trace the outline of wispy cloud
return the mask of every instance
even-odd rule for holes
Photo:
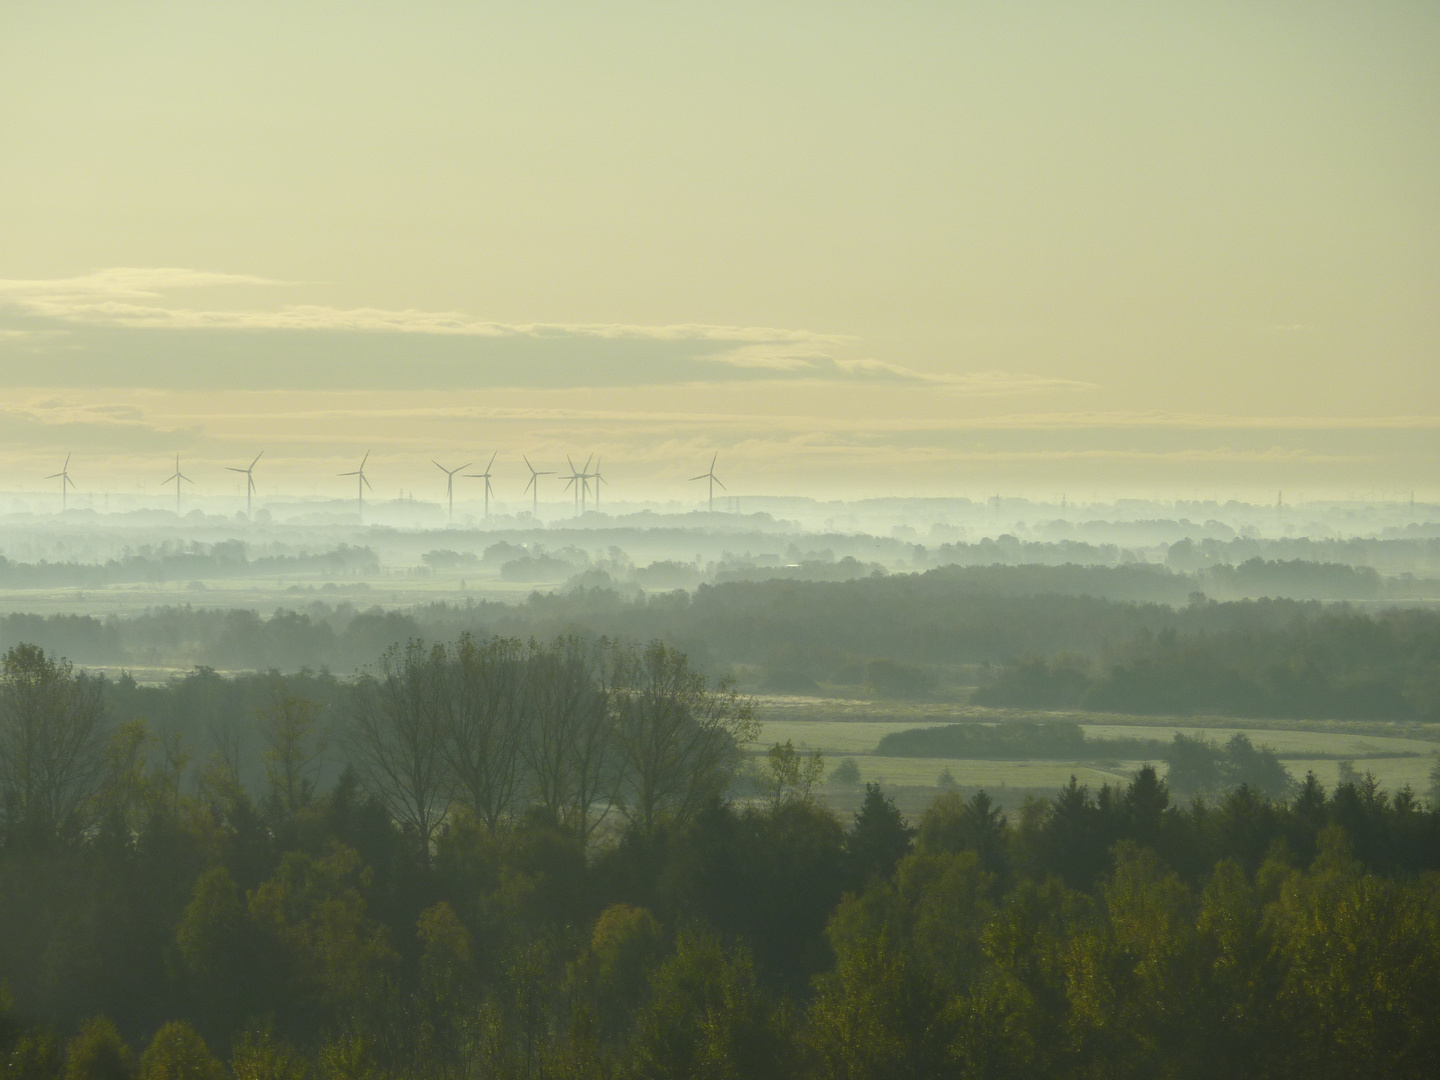
[[[758,349],[773,345],[838,345],[853,341],[849,336],[786,328],[700,324],[557,323],[512,323],[479,319],[462,312],[365,307],[347,308],[310,304],[284,304],[271,308],[230,309],[186,306],[159,302],[173,291],[243,286],[293,287],[304,283],[179,268],[121,268],[59,279],[0,279],[0,300],[30,315],[73,322],[131,328],[311,330],[350,330],[491,337],[523,336],[536,338],[577,336],[616,340],[739,342]]]
[[[122,372],[131,386],[145,372],[160,385],[376,385],[397,379],[395,335],[406,335],[405,376],[436,385],[645,385],[762,380],[804,380],[851,384],[880,383],[951,391],[978,398],[1090,390],[1093,383],[1006,371],[934,372],[874,357],[852,357],[860,343],[851,335],[801,328],[701,323],[640,324],[630,323],[509,322],[484,319],[462,311],[338,306],[302,302],[256,303],[255,290],[287,292],[308,283],[182,268],[115,267],[77,276],[48,279],[0,279],[0,308],[11,311],[10,327],[0,330],[30,368],[47,335],[65,337],[47,346],[71,385],[81,386]],[[270,335],[262,347],[246,333]],[[196,354],[212,358],[208,365],[194,365]]]
[[[707,355],[703,359],[749,370],[763,370],[794,378],[836,379],[918,385],[952,390],[974,396],[1000,396],[1058,391],[1075,391],[1097,389],[1096,383],[996,370],[988,370],[958,374],[925,372],[899,364],[872,358],[840,359],[800,342],[780,347],[773,345],[749,345]]]

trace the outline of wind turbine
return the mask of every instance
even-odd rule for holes
[[[68,474],[68,463],[72,454],[68,453],[61,471],[46,477],[46,479],[52,479],[59,478],[63,481],[61,485],[62,491],[62,514],[65,510],[67,505],[67,497],[68,489],[76,486]]]
[[[256,489],[253,478],[253,470],[263,454],[263,449],[247,468],[227,467],[227,471],[231,471],[243,474],[247,477],[246,483],[247,505],[247,517],[251,515],[252,497]]]
[[[609,482],[602,475],[600,470],[601,466],[601,461],[598,455],[596,461],[595,472],[591,475],[596,482],[595,495],[595,507],[598,513],[600,505],[600,484]]]
[[[162,486],[171,482],[175,482],[176,486],[176,508],[177,516],[180,512],[181,488],[182,482],[189,482],[193,484],[192,480],[181,473],[179,462],[179,455],[177,452],[175,462],[175,471],[173,475],[162,482]]]
[[[447,475],[447,493],[449,520],[453,523],[453,480],[456,473],[460,472],[463,468],[468,467],[472,463],[467,463],[454,469],[447,469],[432,458],[432,462],[443,472]]]
[[[363,524],[363,496],[365,488],[373,489],[365,475],[364,470],[365,465],[368,460],[369,450],[367,450],[358,469],[337,475],[344,477],[349,476],[357,476],[357,516]]]
[[[577,471],[567,454],[567,462],[570,466],[571,471],[567,478],[567,486],[576,485],[576,502],[578,513],[583,515],[585,506],[585,497],[588,492],[588,481],[590,477],[588,470],[593,454],[587,458],[583,471]]]
[[[717,483],[724,490],[728,490],[722,482],[715,476],[714,468],[718,455],[718,450],[712,457],[712,462],[707,473],[691,478],[691,481],[709,480],[709,511],[713,513],[713,495],[714,487]]]
[[[488,518],[489,508],[489,500],[493,493],[493,488],[491,482],[491,469],[498,452],[493,453],[489,463],[485,466],[485,471],[479,474],[464,474],[468,478],[480,478],[484,479],[485,518]]]
[[[532,505],[532,516],[538,518],[538,476],[543,475],[554,475],[554,471],[537,471],[528,461],[528,457],[521,454],[531,474],[531,478],[525,490],[530,490],[533,486]]]

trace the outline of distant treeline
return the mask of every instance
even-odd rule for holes
[[[90,588],[123,583],[156,583],[210,579],[279,578],[290,576],[342,576],[373,575],[379,572],[379,560],[370,548],[341,545],[322,552],[252,556],[246,544],[238,540],[207,544],[191,543],[149,548],[104,563],[56,562],[21,563],[0,557],[0,588],[16,589],[70,587]]]
[[[638,598],[599,588],[531,596],[525,603],[434,604],[401,612],[317,604],[264,617],[251,611],[160,607],[132,617],[8,615],[0,619],[0,647],[31,641],[83,665],[354,672],[397,640],[454,638],[464,632],[547,639],[564,634],[667,641],[708,671],[751,673],[749,685],[811,691],[825,684],[870,689],[881,697],[952,693],[963,667],[982,671],[981,703],[1041,708],[1271,716],[1414,719],[1440,716],[1440,614],[1419,609],[1365,614],[1341,607],[1291,600],[1165,603],[1107,598],[1146,590],[1186,588],[1194,581],[1157,567],[951,567],[939,570],[835,582],[745,581]]]
[[[1411,535],[1364,538],[1331,539],[1310,537],[1273,538],[1185,539],[1171,544],[1167,553],[1167,564],[1179,571],[1191,571],[1222,565],[1236,566],[1257,560],[1287,562],[1328,563],[1371,568],[1386,575],[1440,576],[1440,537]],[[1424,530],[1434,533],[1432,525]]]
[[[874,753],[883,756],[1016,760],[1034,759],[1077,760],[1112,758],[1124,760],[1161,760],[1168,744],[1156,739],[1089,738],[1078,723],[1063,721],[1012,721],[992,724],[953,724],[891,732],[881,737]]]
[[[1155,634],[1147,629],[1093,657],[1067,651],[1048,657],[1030,656],[1007,665],[994,681],[976,691],[977,704],[1178,715],[1201,713],[1242,717],[1377,720],[1440,720],[1440,615],[1419,611],[1393,611],[1371,616],[1345,611],[1328,611],[1296,624],[1205,633],[1203,627],[1184,634],[1170,627]]]
[[[1284,600],[1190,605],[1191,581],[1159,567],[960,567],[843,581],[741,581],[639,597],[601,588],[532,595],[521,605],[496,602],[439,603],[398,612],[310,603],[301,611],[282,609],[267,618],[251,611],[172,607],[127,617],[9,615],[0,620],[0,645],[32,640],[82,663],[204,665],[220,668],[328,668],[349,673],[367,662],[389,643],[412,636],[451,637],[462,631],[545,637],[572,630],[669,641],[710,663],[795,667],[824,682],[842,666],[882,657],[914,664],[1001,662],[1017,655],[1075,650],[1092,652],[1145,631],[1213,632],[1288,627],[1320,616],[1323,605]]]

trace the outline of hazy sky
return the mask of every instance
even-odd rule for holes
[[[428,459],[464,461],[499,451],[502,488],[523,484],[522,451],[550,463],[601,451],[617,495],[679,495],[716,449],[731,490],[833,494],[1160,493],[1440,493],[1440,3],[1402,3],[476,4],[6,3],[0,13],[0,489],[30,489],[70,449],[83,490],[142,490],[179,450],[204,488],[241,490],[221,468],[265,449],[270,489],[346,493],[336,473],[372,446],[380,491],[444,485]]]

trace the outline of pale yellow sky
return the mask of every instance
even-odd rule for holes
[[[391,487],[429,482],[430,457],[541,456],[602,452],[634,494],[677,495],[717,448],[738,490],[985,495],[995,492],[1229,493],[1286,488],[1317,493],[1440,488],[1440,4],[1416,3],[1122,4],[41,4],[9,0],[0,18],[0,488],[37,487],[50,459],[73,448],[92,483],[121,490],[181,449],[224,491],[221,466],[265,446],[274,486],[305,491],[334,464],[374,446]]]

